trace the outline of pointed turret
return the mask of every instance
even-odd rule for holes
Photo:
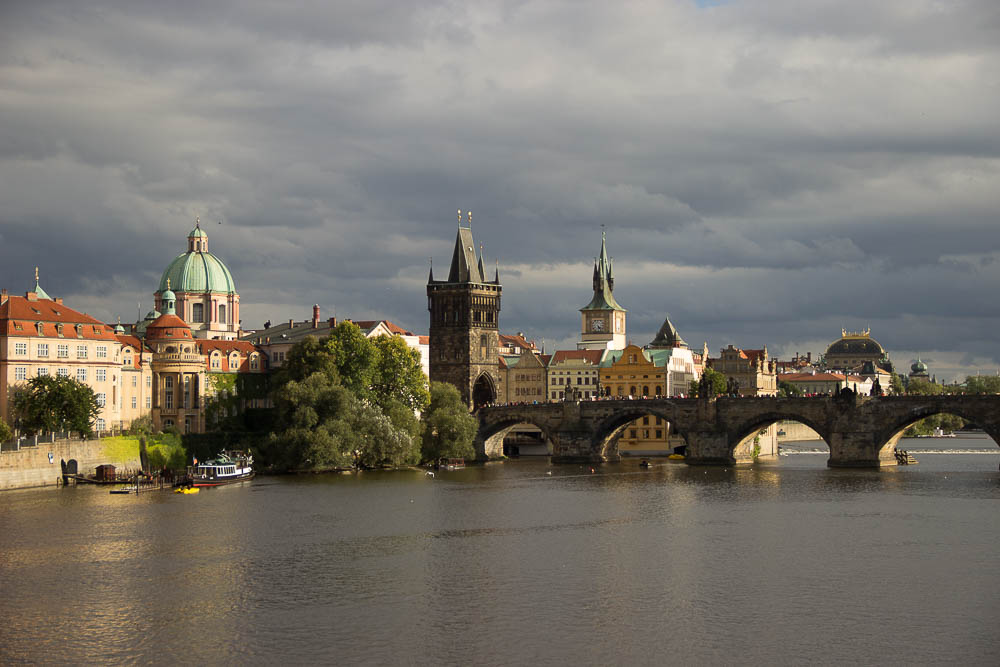
[[[51,300],[51,298],[40,285],[39,280],[39,271],[37,265],[35,268],[35,284],[32,290],[36,295],[38,299],[44,299]]]
[[[686,348],[687,344],[682,338],[679,333],[670,320],[669,314],[667,314],[665,319],[656,336],[648,347],[658,349],[667,348],[682,347]]]

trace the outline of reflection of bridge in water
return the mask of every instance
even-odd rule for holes
[[[821,398],[756,398],[604,400],[482,407],[476,413],[480,425],[475,443],[479,458],[500,458],[504,437],[515,425],[527,423],[538,427],[551,444],[554,462],[588,461],[593,462],[618,460],[617,441],[623,430],[635,419],[650,415],[663,418],[687,442],[687,464],[738,464],[752,461],[752,435],[776,421],[788,420],[800,422],[815,430],[830,447],[830,467],[876,467],[897,465],[893,452],[904,430],[915,422],[934,414],[951,413],[977,425],[1000,445],[1000,395],[913,396],[871,397],[853,395]]]

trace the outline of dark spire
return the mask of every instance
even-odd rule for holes
[[[602,230],[602,243],[599,257],[595,259],[593,282],[594,296],[590,304],[581,310],[625,310],[615,300],[613,296],[613,272],[612,263],[608,256],[606,248],[606,233]]]
[[[479,281],[484,283],[486,282],[485,273],[485,256],[483,246],[484,245],[480,244],[480,253],[479,257],[478,264]]]
[[[679,333],[670,320],[668,313],[663,323],[656,336],[649,346],[651,348],[660,348],[687,347],[686,343],[682,338]]]

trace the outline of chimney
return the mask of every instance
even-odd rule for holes
[[[294,321],[293,319],[289,319],[288,324],[290,329],[294,327]]]
[[[313,328],[318,328],[320,319],[320,307],[317,303],[313,307],[313,313],[312,324]]]
[[[61,305],[63,304],[63,299],[62,297],[58,297],[54,299],[54,300],[56,304]]]
[[[337,325],[337,321],[336,317],[329,317],[328,322],[329,326],[331,329],[336,327]]]
[[[0,304],[6,303],[8,299],[8,293],[6,288],[3,288],[0,292]]]
[[[26,292],[25,296],[27,300],[31,302],[36,302],[38,299],[37,294],[38,293],[29,291],[30,292]]]

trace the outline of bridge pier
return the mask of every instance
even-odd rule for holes
[[[837,468],[878,468],[898,465],[891,449],[883,447],[877,442],[873,432],[844,432],[834,431],[829,434],[828,439],[831,454],[828,463],[828,467]]]
[[[691,465],[725,465],[732,466],[738,463],[730,447],[728,433],[708,432],[690,432],[686,434],[687,448],[684,462]]]

